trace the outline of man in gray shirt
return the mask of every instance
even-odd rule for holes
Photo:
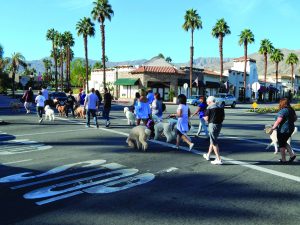
[[[98,100],[99,102],[97,95],[95,94],[95,90],[96,89],[92,88],[90,93],[86,95],[84,103],[84,107],[87,111],[86,120],[86,127],[90,127],[90,116],[91,114],[94,119],[95,125],[98,129],[99,127],[97,120],[96,111],[98,107]]]

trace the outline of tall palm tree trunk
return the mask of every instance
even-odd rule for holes
[[[222,81],[223,71],[223,36],[221,33],[219,36],[219,44],[220,60],[220,82]]]
[[[278,72],[279,64],[280,63],[276,62],[276,88],[277,90],[278,82]],[[277,93],[278,93],[276,89],[275,96],[277,102]]]
[[[85,66],[86,74],[85,78],[86,84],[86,92],[87,94],[89,89],[88,82],[88,56],[87,43],[88,45],[87,41],[88,43],[87,38],[87,36],[84,36],[84,40],[85,56]]]
[[[58,90],[58,76],[57,63],[57,59],[56,55],[54,41],[53,43],[53,47],[52,45],[53,49],[53,56],[55,68],[55,89],[57,93]]]
[[[191,33],[191,40],[190,55],[190,75],[189,73],[190,77],[190,91],[189,93],[191,97],[192,95],[192,85],[193,81],[192,83],[193,71],[193,57],[194,53],[193,40],[193,36],[194,30],[192,30]]]
[[[105,26],[103,22],[101,22],[100,29],[101,29],[102,41],[102,56],[103,72],[103,87],[106,88],[106,72],[105,57]]]
[[[61,91],[63,91],[63,63],[64,65],[63,60],[63,56],[62,49],[61,47],[60,61],[61,75]]]
[[[244,85],[243,98],[244,103],[246,100],[246,74],[247,58],[247,41],[245,41],[244,46]]]
[[[266,87],[266,83],[267,69],[267,53],[264,53],[264,81]]]
[[[294,86],[293,82],[294,84],[293,80],[294,68],[294,64],[291,65],[292,72],[291,77],[291,81],[292,95],[294,92]]]
[[[67,76],[66,74],[67,79],[68,91],[70,90],[70,85],[71,87],[70,82],[70,60],[71,62],[70,57],[70,48],[68,45],[67,50]]]
[[[12,96],[14,99],[15,95],[15,73],[13,70],[12,75]]]

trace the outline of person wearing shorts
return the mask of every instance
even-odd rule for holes
[[[215,98],[214,96],[210,96],[207,98],[207,102],[208,106],[206,110],[204,118],[208,123],[208,129],[210,141],[209,150],[208,148],[208,153],[203,155],[203,156],[206,160],[210,160],[210,155],[213,150],[216,156],[215,161],[211,161],[211,164],[216,165],[221,165],[222,161],[219,152],[218,136],[219,136],[222,126],[223,121],[225,117],[224,108],[220,107],[216,104]]]

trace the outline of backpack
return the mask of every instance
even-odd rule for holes
[[[166,109],[166,107],[165,103],[162,103],[162,111],[163,113]]]

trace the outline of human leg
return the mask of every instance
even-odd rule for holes
[[[90,109],[87,109],[86,118],[86,126],[89,127],[90,125]]]
[[[202,128],[202,123],[200,118],[199,125],[197,133],[197,136],[201,136],[200,135]]]
[[[208,134],[208,129],[206,123],[206,122],[202,117],[200,120],[201,126],[202,124],[201,130],[203,128],[204,131],[206,136],[210,136]]]

